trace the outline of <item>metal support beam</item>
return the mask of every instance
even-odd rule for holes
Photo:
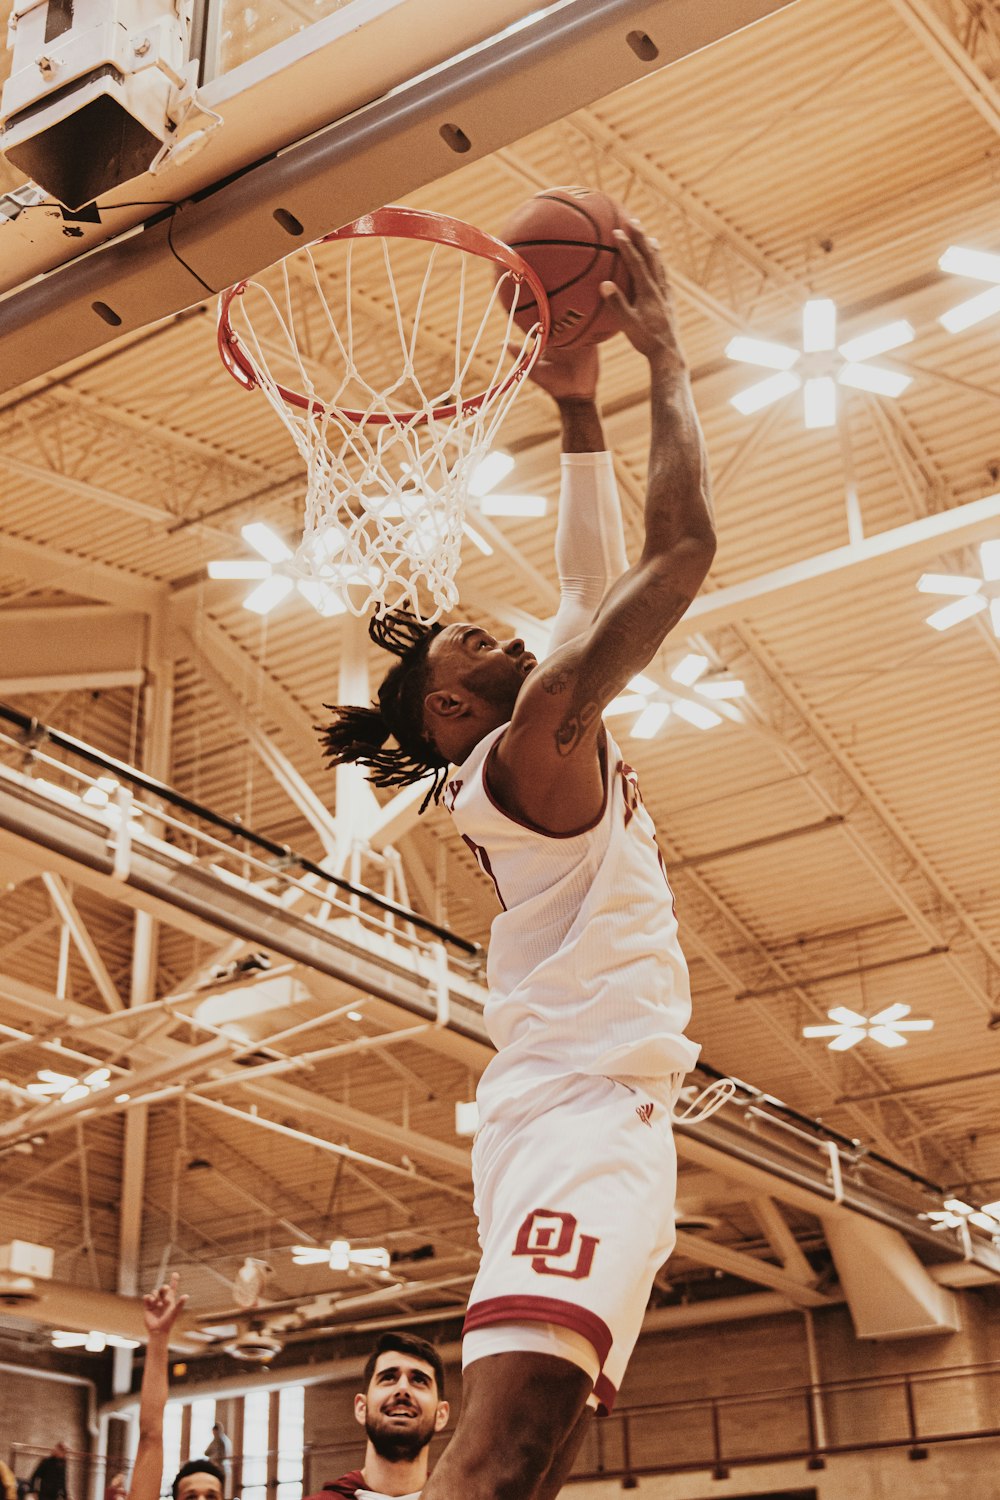
[[[784,1270],[758,1258],[684,1230],[678,1230],[674,1253],[750,1282],[770,1287],[788,1297],[792,1302],[801,1307],[816,1307],[829,1305],[830,1300],[826,1295],[818,1292]]]
[[[817,1278],[789,1226],[780,1209],[773,1199],[764,1194],[751,1199],[750,1206],[771,1247],[789,1276],[808,1286],[814,1285]]]
[[[119,1010],[123,1008],[123,1001],[98,949],[81,917],[68,888],[60,876],[43,871],[42,881],[56,909],[66,926],[89,972],[100,995],[110,1010]]]
[[[927,0],[887,0],[891,6],[923,44],[969,103],[996,132],[1000,135],[1000,95],[994,82],[957,34],[955,23],[963,12],[975,35],[979,26],[989,27],[991,5],[970,5],[957,0],[947,6],[930,4]]]

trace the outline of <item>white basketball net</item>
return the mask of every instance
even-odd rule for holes
[[[302,591],[322,614],[407,609],[428,624],[455,607],[470,477],[487,450],[540,346],[535,331],[524,335],[503,308],[494,265],[469,251],[425,241],[377,237],[309,245],[247,285],[230,303],[230,325],[261,389],[290,432],[308,469],[304,532],[291,565]],[[289,390],[306,398],[303,407],[289,402]],[[462,405],[485,390],[479,404]]]

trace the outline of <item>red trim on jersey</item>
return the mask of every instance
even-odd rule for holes
[[[562,840],[582,836],[600,825],[607,810],[611,781],[607,767],[607,742],[602,726],[602,739],[597,747],[602,777],[602,806],[596,817],[586,825],[578,829],[566,832],[555,832],[544,829],[527,821],[501,806],[492,793],[489,785],[488,772],[489,764],[503,738],[503,734],[498,736],[484,758],[482,766],[482,782],[487,797],[494,809],[510,822],[539,836],[556,840]]]
[[[599,1373],[595,1381],[594,1393],[599,1403],[599,1415],[610,1415],[614,1407],[617,1397],[617,1390],[603,1373]]]
[[[528,1294],[514,1294],[484,1299],[468,1307],[463,1327],[463,1335],[477,1329],[506,1323],[529,1322],[555,1323],[578,1333],[589,1340],[602,1366],[612,1346],[613,1336],[606,1323],[592,1311],[560,1299]]]

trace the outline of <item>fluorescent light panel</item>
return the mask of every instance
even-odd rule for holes
[[[683,686],[691,686],[696,683],[706,670],[709,664],[707,657],[701,654],[689,653],[678,664],[671,673],[672,680]]]
[[[466,521],[463,524],[463,532],[472,542],[483,555],[488,556],[493,555],[494,548],[479,531]]]
[[[747,388],[730,399],[730,404],[744,415],[750,415],[773,404],[782,398],[795,392],[801,384],[800,378],[791,371],[785,371],[768,378]]]
[[[986,581],[1000,581],[1000,539],[989,539],[980,544],[979,553],[983,576]]]
[[[1000,283],[1000,255],[951,245],[939,259],[939,268],[949,273],[990,282]]]
[[[633,725],[630,732],[632,738],[651,739],[657,734],[666,722],[671,712],[671,706],[663,702],[648,704]]]
[[[677,700],[672,705],[673,710],[680,718],[705,731],[722,723],[722,717],[712,709],[705,705],[684,700]]]
[[[228,561],[224,560],[208,562],[207,571],[209,577],[215,579],[245,580],[264,579],[271,575],[271,564],[265,560],[258,561],[250,559]]]
[[[501,451],[495,451],[487,455],[473,470],[469,482],[469,492],[473,497],[480,498],[484,496],[512,472],[516,462],[512,456]]]
[[[285,599],[293,589],[294,583],[291,578],[280,575],[272,575],[253,589],[243,602],[243,607],[252,612],[264,615]]]
[[[838,382],[842,385],[893,398],[898,398],[912,382],[912,377],[876,366],[862,363],[848,363],[841,367],[837,377]]]
[[[804,407],[806,428],[813,429],[835,426],[837,411],[836,384],[832,378],[825,376],[807,379],[804,386]]]
[[[958,333],[1000,312],[1000,284],[963,302],[941,315],[939,321],[950,333]]]
[[[613,717],[631,712],[641,712],[647,705],[647,700],[645,696],[640,694],[622,694],[611,701],[603,711],[603,717]]]
[[[264,523],[248,523],[241,528],[241,535],[249,545],[270,563],[277,563],[290,560],[293,554],[291,550],[280,536]]]
[[[926,623],[938,631],[943,631],[983,610],[987,607],[987,600],[979,594],[956,600],[928,617]]]
[[[800,358],[800,352],[790,346],[747,336],[735,336],[727,345],[724,352],[730,359],[777,370],[790,370]]]
[[[835,348],[837,315],[835,302],[827,298],[815,298],[807,301],[803,309],[803,350],[807,353],[827,351]]]
[[[927,573],[921,576],[917,584],[918,591],[926,593],[962,596],[977,594],[981,587],[981,580],[964,576]]]
[[[483,515],[535,518],[545,516],[547,509],[547,498],[541,495],[491,493],[480,498],[479,507]]]
[[[850,363],[860,362],[873,358],[897,348],[913,340],[915,336],[914,328],[907,320],[903,319],[882,326],[848,341],[840,346],[839,353]]]

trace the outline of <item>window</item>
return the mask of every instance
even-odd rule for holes
[[[279,1393],[278,1425],[277,1492],[276,1500],[301,1500],[302,1494],[304,1433],[304,1387],[283,1387]]]
[[[244,1400],[242,1479],[242,1500],[267,1500],[267,1485],[269,1414],[270,1396],[267,1391],[248,1392]]]
[[[180,1466],[180,1456],[183,1404],[179,1401],[169,1401],[164,1412],[163,1437],[164,1470],[161,1482],[161,1493],[165,1495],[170,1493],[174,1476]]]
[[[213,1435],[212,1429],[215,1419],[215,1399],[210,1397],[195,1399],[191,1404],[191,1417],[189,1451],[189,1458],[195,1458],[205,1456]]]

